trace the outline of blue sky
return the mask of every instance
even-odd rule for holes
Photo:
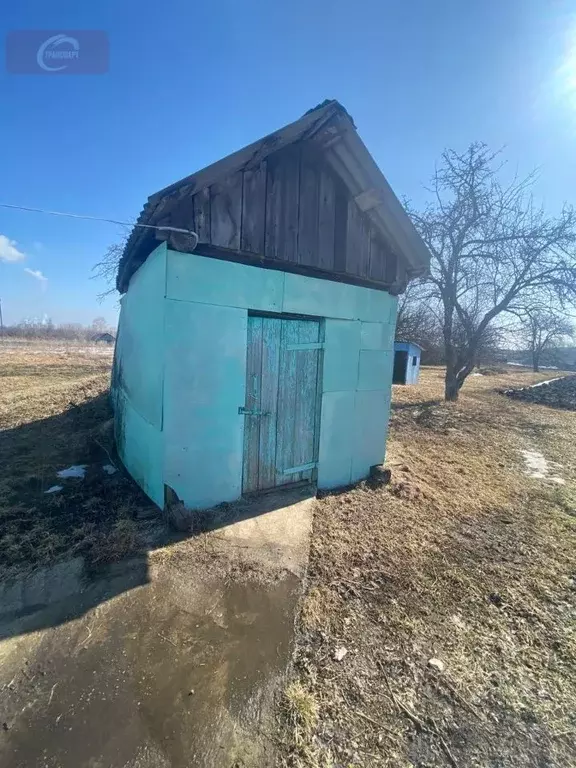
[[[525,173],[537,165],[541,170],[537,191],[551,213],[565,201],[575,203],[576,75],[576,3],[551,0],[324,0],[257,1],[101,0],[97,3],[31,1],[4,7],[0,24],[1,36],[14,29],[104,29],[110,38],[110,72],[106,75],[65,77],[0,75],[2,118],[0,125],[0,202],[131,220],[136,217],[149,194],[293,120],[325,98],[338,98],[353,116],[360,133],[398,195],[422,202],[423,188],[443,147],[464,148],[471,140],[483,140],[496,148],[506,145],[510,167]],[[114,299],[100,306],[95,299],[103,286],[90,278],[92,266],[122,232],[115,226],[0,209],[0,290],[6,322],[46,313],[57,322],[88,321],[101,314],[114,323],[117,311]],[[14,248],[26,257],[14,261]]]

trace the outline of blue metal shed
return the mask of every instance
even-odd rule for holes
[[[416,384],[418,381],[420,366],[420,361],[422,348],[417,344],[410,342],[394,342],[394,356],[393,379],[393,384]]]

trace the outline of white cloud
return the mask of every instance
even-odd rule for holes
[[[13,262],[19,261],[25,258],[25,254],[18,249],[16,241],[10,240],[7,236],[0,234],[0,261]]]
[[[43,273],[39,270],[35,270],[25,267],[24,271],[43,283],[46,283],[49,279],[43,275]]]

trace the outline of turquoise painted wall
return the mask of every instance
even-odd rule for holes
[[[333,488],[365,478],[371,465],[383,462],[390,403],[396,299],[385,292],[166,250],[161,245],[133,277],[122,306],[118,355],[128,400],[139,416],[161,433],[159,452],[156,432],[148,456],[161,457],[145,486],[141,481],[142,469],[150,463],[140,442],[144,434],[136,419],[126,419],[124,461],[152,498],[160,504],[159,488],[166,482],[188,506],[201,508],[238,498],[241,493],[244,418],[237,411],[245,401],[247,318],[249,310],[299,314],[326,319],[318,477],[319,488]],[[129,327],[130,345],[122,338]],[[135,329],[142,322],[146,323],[146,332]]]
[[[150,498],[161,507],[164,503],[163,458],[163,393],[164,363],[163,359],[165,299],[166,249],[165,245],[157,248],[131,280],[130,289],[122,298],[115,358],[114,382],[115,424],[118,451],[126,467]]]
[[[245,387],[247,312],[238,308],[166,299],[165,387],[164,392],[164,480],[188,506],[201,508],[236,499],[241,495],[243,444],[243,418],[238,415],[238,407],[245,401]]]

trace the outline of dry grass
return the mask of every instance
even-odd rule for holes
[[[286,706],[294,728],[296,732],[296,737],[298,742],[302,742],[309,738],[317,724],[318,716],[318,707],[314,698],[310,692],[305,690],[299,681],[292,681],[287,687],[285,691]]]
[[[0,575],[4,576],[73,555],[82,554],[91,562],[98,564],[138,551],[140,543],[134,520],[142,511],[150,508],[150,504],[136,486],[121,471],[109,477],[102,471],[102,464],[109,462],[108,452],[112,452],[111,435],[107,429],[111,416],[107,395],[112,351],[62,345],[56,348],[40,344],[16,348],[0,345],[0,459],[2,470],[0,481]],[[86,479],[58,480],[56,472],[72,464],[88,464]],[[48,495],[43,492],[57,483],[65,486],[62,492]]]
[[[503,386],[518,386],[549,377],[517,372],[470,378],[457,405],[441,403],[442,370],[424,368],[418,387],[395,387],[388,454],[393,484],[377,492],[364,487],[322,498],[316,509],[308,586],[302,609],[295,659],[298,683],[318,702],[318,722],[305,744],[288,741],[285,763],[300,766],[332,761],[335,766],[576,766],[576,641],[574,618],[576,599],[576,414],[509,400],[493,390]],[[566,487],[524,476],[520,448],[536,449],[563,467],[553,470],[567,481]],[[335,648],[343,646],[349,651],[341,661],[334,660]],[[431,657],[443,661],[443,673],[428,664]]]
[[[395,388],[388,452],[393,484],[376,492],[364,486],[320,500],[316,509],[308,585],[301,612],[295,660],[296,677],[286,691],[283,708],[287,728],[285,762],[293,766],[499,766],[576,766],[576,642],[574,620],[576,593],[576,413],[514,401],[494,392],[499,387],[521,385],[548,377],[516,372],[470,378],[457,405],[441,403],[442,370],[424,369],[420,386]],[[106,395],[111,357],[84,351],[39,348],[1,350],[0,427],[0,575],[81,553],[96,565],[138,550],[141,545],[139,518],[154,510],[139,490],[121,471],[109,478],[101,469],[109,439],[101,425],[111,418]],[[540,450],[567,482],[566,487],[524,476],[520,449]],[[67,480],[62,494],[43,494],[56,481],[56,471],[73,463],[89,464],[86,480]],[[432,657],[443,661],[443,673],[427,664]],[[335,661],[335,648],[348,649],[342,661]]]
[[[318,723],[318,706],[313,694],[304,688],[300,681],[294,680],[285,688],[282,704],[282,714],[291,737],[292,761],[297,768],[309,766],[313,768],[332,768],[332,763],[328,753],[312,745],[312,737]]]

